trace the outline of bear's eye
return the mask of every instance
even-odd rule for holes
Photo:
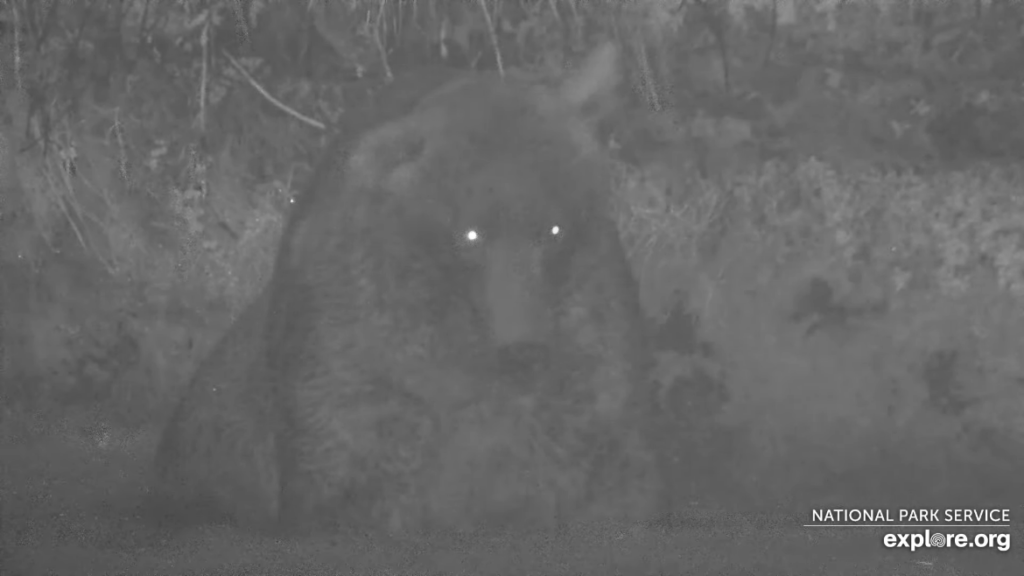
[[[552,224],[542,229],[541,239],[548,242],[555,242],[563,240],[566,234],[564,228],[556,224]]]
[[[470,227],[463,230],[460,234],[458,238],[461,245],[469,247],[481,245],[484,237],[480,229],[474,227]]]

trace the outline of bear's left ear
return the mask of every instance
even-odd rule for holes
[[[609,108],[615,97],[615,93],[621,80],[620,55],[616,46],[609,41],[593,50],[583,63],[581,67],[562,82],[559,91],[562,100],[577,110],[587,115],[586,110],[601,110]]]
[[[349,184],[358,187],[377,189],[387,193],[403,193],[414,184],[422,159],[426,151],[428,136],[432,130],[437,130],[438,116],[429,112],[419,112],[388,123],[366,134],[356,146],[347,163],[346,178]]]

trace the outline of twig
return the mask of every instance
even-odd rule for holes
[[[393,82],[394,77],[387,56],[387,51],[381,38],[381,29],[383,25],[385,13],[385,5],[387,0],[380,0],[379,8],[376,20],[373,29],[373,39],[378,50],[382,65],[384,69],[387,83]]]
[[[497,68],[500,76],[504,78],[504,68],[503,61],[493,21],[486,5],[486,0],[477,0],[485,19],[495,55]]]
[[[235,69],[249,82],[251,86],[265,98],[274,106],[304,123],[314,128],[321,130],[326,130],[325,124],[302,114],[281,102],[273,96],[254,79],[244,68],[241,64],[226,51],[222,52]]]

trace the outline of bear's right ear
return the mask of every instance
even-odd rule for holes
[[[437,120],[432,114],[420,112],[388,123],[366,134],[357,145],[347,161],[346,179],[351,186],[380,189],[393,193],[401,193],[409,189],[414,183],[420,171],[428,140],[427,136]]]
[[[593,107],[603,107],[602,103],[612,100],[621,80],[620,57],[618,48],[610,42],[606,42],[591,52],[580,68],[563,81],[559,91],[562,100],[579,111]]]

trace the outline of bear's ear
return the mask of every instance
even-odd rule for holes
[[[606,42],[591,52],[580,68],[563,81],[559,90],[562,100],[579,111],[596,108],[601,109],[606,107],[608,102],[612,101],[621,78],[619,50],[610,42]]]
[[[390,122],[366,134],[355,148],[348,160],[346,175],[349,184],[354,186],[381,189],[394,193],[402,192],[413,183],[419,170],[420,162],[426,152],[427,138],[432,126],[438,119],[432,113],[418,113]]]

